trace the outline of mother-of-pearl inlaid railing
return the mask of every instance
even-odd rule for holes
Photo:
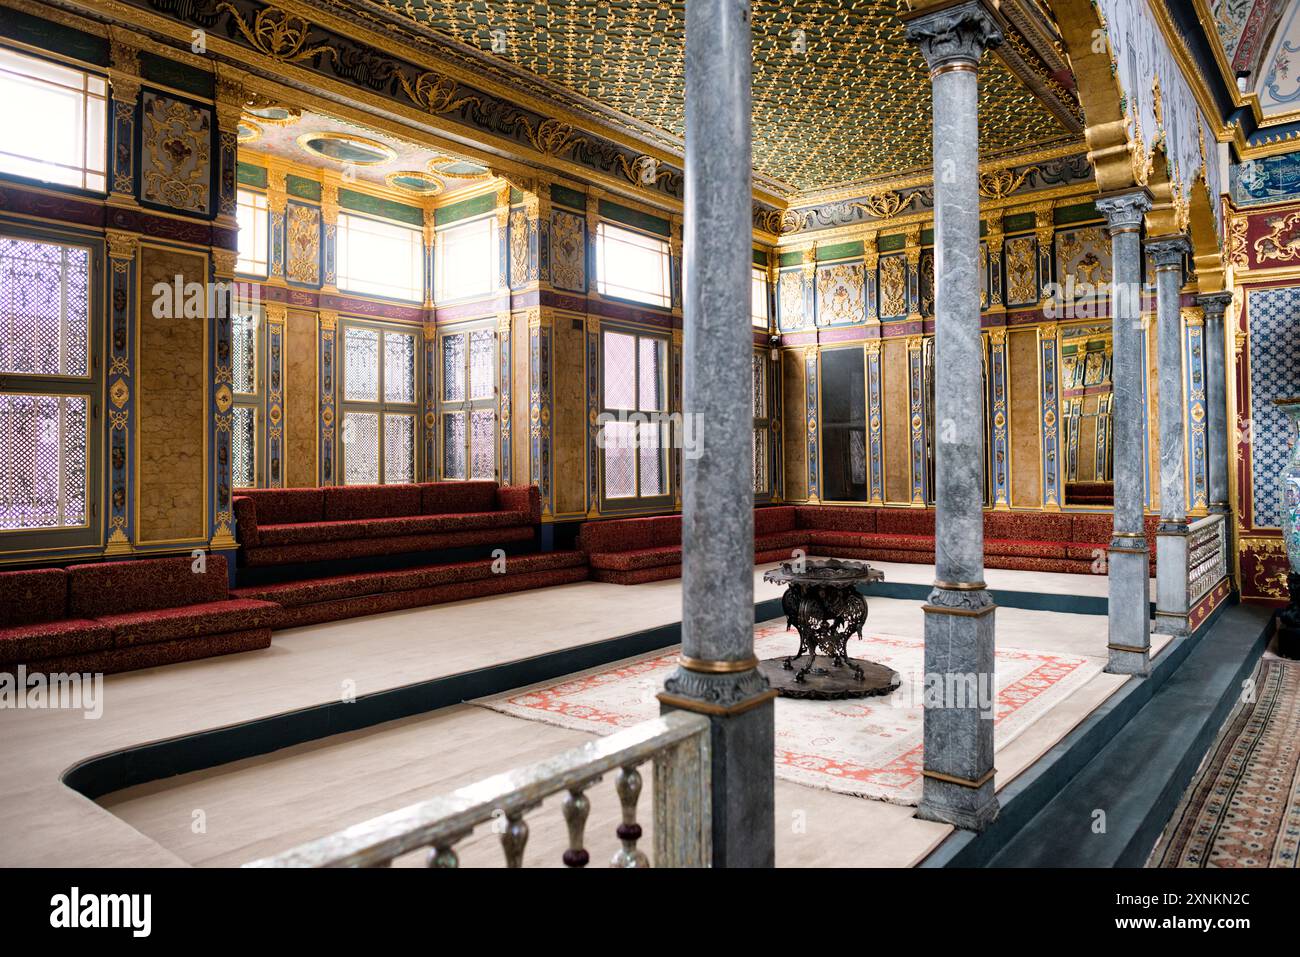
[[[1228,574],[1227,526],[1223,514],[1211,514],[1189,525],[1188,559],[1189,607],[1193,606]]]
[[[639,766],[653,761],[654,867],[708,867],[711,863],[711,761],[708,719],[699,714],[677,711],[600,738],[543,761],[499,774],[441,796],[385,814],[275,856],[245,864],[249,867],[387,867],[399,856],[426,847],[429,867],[458,867],[459,861],[455,846],[481,824],[500,821],[500,838],[507,867],[521,867],[529,832],[525,816],[550,796],[567,791],[562,806],[570,843],[561,860],[566,867],[584,867],[590,859],[583,838],[590,805],[586,792],[607,773],[616,771],[615,788],[622,810],[622,822],[616,830],[621,846],[609,864],[614,867],[649,867],[652,861],[636,846],[643,830],[637,822],[637,804],[643,786]]]

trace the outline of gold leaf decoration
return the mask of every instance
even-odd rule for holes
[[[308,37],[312,24],[303,18],[291,15],[276,7],[266,7],[257,13],[250,27],[238,10],[230,3],[224,2],[218,5],[218,9],[230,12],[242,34],[258,51],[280,62],[297,62],[313,58],[318,54],[324,53],[334,60],[338,59],[336,51],[327,45],[307,46]]]
[[[618,160],[624,176],[632,183],[647,188],[652,188],[662,181],[671,177],[671,169],[659,169],[659,164],[657,160],[647,155],[642,155],[629,162],[625,156],[619,155]]]
[[[804,216],[796,211],[791,209],[766,211],[760,218],[760,227],[766,231],[778,235],[787,235],[798,231],[804,227]]]
[[[1003,169],[990,171],[979,174],[979,191],[982,196],[995,199],[1001,199],[1012,194],[1022,186],[1027,178],[1033,173],[1037,172],[1039,168],[1035,166],[1031,166],[1017,173],[1010,169]]]
[[[430,71],[420,74],[412,84],[403,73],[398,73],[399,82],[407,96],[417,105],[431,114],[438,115],[456,110],[468,103],[473,103],[481,107],[481,100],[474,96],[457,97],[458,87],[454,80],[442,74]]]
[[[572,126],[554,119],[546,119],[534,129],[525,119],[520,118],[519,122],[523,124],[529,140],[536,150],[548,156],[557,156],[565,153],[575,147],[587,142],[586,137],[577,136]]]
[[[862,201],[852,203],[850,207],[863,210],[873,217],[881,219],[889,219],[911,204],[911,197],[904,198],[900,193],[893,191],[887,191],[876,194],[865,196]]]

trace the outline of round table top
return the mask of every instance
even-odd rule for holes
[[[767,570],[764,575],[764,581],[779,584],[825,585],[836,587],[847,587],[862,582],[884,581],[884,572],[870,568],[869,563],[832,558],[785,562],[779,568]]]

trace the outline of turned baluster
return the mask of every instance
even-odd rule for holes
[[[650,866],[649,860],[644,853],[637,849],[636,844],[642,835],[642,828],[636,821],[636,807],[642,788],[642,778],[636,767],[624,767],[619,773],[616,783],[616,790],[622,806],[622,822],[617,829],[617,835],[623,846],[614,854],[609,866],[623,868],[641,868]]]
[[[506,813],[507,823],[505,828],[502,832],[500,838],[506,858],[507,868],[521,868],[524,851],[529,835],[529,828],[523,816],[524,808]]]
[[[563,862],[567,867],[580,868],[585,867],[589,862],[589,853],[583,848],[585,824],[590,810],[590,802],[581,788],[571,788],[565,798],[562,808],[569,834],[569,848],[563,853]]]

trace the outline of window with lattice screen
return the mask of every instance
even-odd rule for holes
[[[441,453],[441,477],[450,480],[491,480],[497,477],[496,437],[497,357],[496,330],[489,326],[442,333],[439,338],[440,360]]]
[[[235,397],[232,409],[231,436],[232,484],[234,488],[251,488],[262,485],[258,452],[258,438],[261,431],[261,348],[263,329],[261,309],[234,314],[231,321],[232,391]]]
[[[417,473],[416,428],[418,396],[418,333],[386,325],[345,320],[342,325],[342,387],[340,436],[344,484],[387,484],[415,482]]]
[[[757,350],[752,355],[753,405],[753,490],[758,497],[771,493],[771,470],[769,444],[770,437],[769,372],[769,362],[765,351]]]
[[[606,329],[602,336],[601,362],[602,420],[600,443],[602,455],[601,469],[604,498],[608,500],[628,500],[661,498],[669,494],[668,459],[670,433],[667,421],[667,366],[668,340],[663,337],[619,332]]]
[[[97,508],[92,481],[95,441],[92,423],[97,414],[98,374],[96,351],[91,331],[96,270],[89,247],[15,235],[0,235],[0,532],[83,529],[90,535]]]

